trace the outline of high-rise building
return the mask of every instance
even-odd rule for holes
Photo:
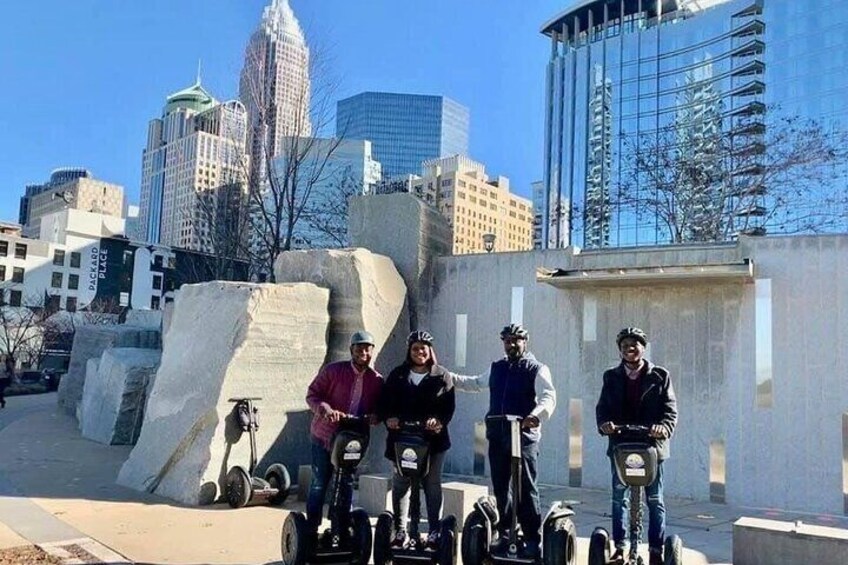
[[[533,243],[535,249],[564,247],[568,232],[567,219],[567,214],[561,213],[556,213],[557,209],[567,209],[569,203],[565,199],[560,206],[556,194],[548,194],[543,181],[536,181],[531,184],[532,188],[534,217],[533,224],[534,228]],[[544,230],[543,225],[546,216],[544,211],[548,209],[555,211],[549,217],[552,223]],[[547,242],[542,240],[546,236]],[[559,221],[559,226],[555,225]]]
[[[296,249],[311,248],[336,248],[348,246],[347,227],[347,201],[351,196],[374,194],[381,177],[381,166],[372,156],[371,143],[366,140],[305,138],[301,145],[309,149],[303,151],[298,171],[299,182],[295,192],[298,205],[303,207],[293,235],[292,247]],[[287,156],[285,152],[275,161],[274,170],[283,171],[287,169]],[[261,255],[261,249],[255,249],[254,255]]]
[[[34,196],[50,189],[51,187],[63,184],[77,178],[91,178],[91,173],[87,169],[81,168],[59,168],[52,172],[49,180],[42,184],[27,185],[25,188],[25,194],[20,198],[19,215],[18,222],[23,226],[27,224],[29,216],[29,211],[30,199]]]
[[[256,186],[267,176],[266,165],[268,157],[273,158],[283,153],[283,139],[293,137],[309,137],[312,133],[310,114],[311,84],[310,79],[310,55],[303,32],[287,0],[272,0],[271,4],[264,9],[259,27],[252,35],[247,46],[240,78],[239,97],[247,110],[248,124],[248,145]]]
[[[848,4],[817,0],[801,3],[778,0],[591,0],[577,3],[545,23],[540,31],[551,39],[546,81],[546,129],[544,151],[544,180],[546,192],[559,198],[546,200],[544,230],[557,225],[555,201],[567,201],[568,237],[553,244],[592,247],[638,245],[734,238],[738,233],[762,234],[791,229],[793,220],[815,216],[834,194],[844,194],[848,171],[844,163],[821,166],[821,176],[833,184],[811,182],[823,197],[801,201],[779,214],[781,199],[798,181],[796,175],[768,175],[769,165],[780,159],[781,148],[774,150],[782,120],[814,120],[826,134],[848,128],[848,75],[845,71],[848,35],[832,32],[848,25]],[[827,29],[820,21],[826,13]]]
[[[341,138],[366,139],[372,142],[375,159],[381,163],[384,178],[391,178],[411,174],[419,174],[422,161],[455,155],[467,155],[469,142],[469,109],[444,96],[436,96],[374,92],[365,92],[337,102],[336,136]]]
[[[39,185],[28,185],[25,194],[21,199],[20,218],[22,225],[22,232],[25,237],[39,238],[42,216],[66,209],[75,209],[120,218],[124,217],[124,191],[122,186],[93,178],[90,171],[83,169],[56,169],[46,183]]]
[[[248,163],[246,152],[246,115],[244,106],[238,101],[218,102],[201,85],[199,79],[193,86],[168,96],[161,118],[152,119],[149,125],[147,145],[143,153],[139,224],[144,241],[210,253],[221,253],[218,230],[234,215],[229,202],[240,202],[232,196],[243,194]]]
[[[503,176],[490,180],[486,174],[484,165],[460,154],[449,157],[430,160],[422,163],[422,176],[413,180],[413,193],[437,208],[453,227],[453,254],[464,254],[491,251],[499,252],[529,250],[533,248],[533,209],[531,201],[513,194],[509,191],[509,180]],[[487,239],[492,247],[487,249]]]

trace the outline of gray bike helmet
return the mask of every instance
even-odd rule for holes
[[[504,327],[500,333],[500,336],[502,340],[508,337],[514,337],[520,339],[528,339],[529,335],[528,331],[520,324],[514,324],[514,323]]]
[[[641,329],[637,327],[628,327],[621,330],[616,337],[616,344],[620,347],[622,341],[627,338],[634,338],[644,346],[647,346],[648,341],[647,334]]]
[[[414,343],[418,342],[427,344],[428,345],[433,345],[434,341],[433,336],[429,332],[425,331],[413,331],[408,335],[407,340],[407,345],[410,346]]]
[[[375,340],[371,333],[364,331],[357,331],[352,335],[350,345],[353,346],[359,344],[364,344],[375,345]]]

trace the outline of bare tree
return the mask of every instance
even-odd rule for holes
[[[842,130],[829,131],[816,120],[781,115],[778,107],[771,107],[756,115],[724,123],[726,127],[709,128],[696,139],[686,133],[687,124],[673,123],[657,131],[636,136],[623,134],[623,145],[632,159],[630,167],[624,172],[619,201],[615,204],[641,218],[653,216],[672,243],[727,240],[741,233],[760,235],[768,233],[815,233],[845,229],[848,215],[848,197],[845,174],[848,163],[848,135]]]
[[[326,182],[319,194],[315,194],[304,211],[304,222],[309,228],[310,239],[305,242],[308,247],[334,248],[345,247],[349,245],[348,231],[349,207],[349,199],[354,196],[365,194],[364,180],[352,174],[349,166],[337,172],[332,179]]]
[[[328,164],[341,143],[343,136],[320,138],[330,127],[334,120],[334,104],[339,83],[331,73],[327,58],[313,46],[309,61],[309,81],[292,81],[279,87],[288,89],[285,107],[278,106],[274,83],[268,79],[270,66],[276,64],[265,57],[266,51],[252,41],[247,50],[241,86],[242,99],[249,113],[248,143],[251,154],[247,193],[250,228],[249,256],[256,276],[274,281],[274,263],[281,253],[292,248],[300,223],[313,195],[313,189],[326,180]]]
[[[34,360],[33,355],[41,346],[41,340],[43,317],[43,310],[39,307],[23,306],[10,306],[5,304],[0,307],[0,350],[14,366],[20,361],[31,364]]]
[[[229,168],[230,177],[224,184],[213,189],[196,190],[193,206],[188,206],[183,214],[194,227],[202,232],[205,243],[203,260],[190,261],[191,276],[193,280],[240,280],[238,264],[247,261],[249,256],[248,237],[250,226],[248,211],[248,201],[243,179],[236,177],[236,172]]]

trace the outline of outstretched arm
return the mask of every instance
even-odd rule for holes
[[[461,375],[452,372],[448,373],[449,377],[449,383],[448,388],[454,388],[463,392],[476,393],[489,388],[490,376],[490,368],[483,373],[475,376]]]

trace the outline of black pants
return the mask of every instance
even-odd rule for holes
[[[540,529],[541,525],[541,509],[537,484],[538,443],[534,442],[522,446],[521,480],[521,494],[517,509],[517,518],[523,532],[525,540],[538,543],[541,539]],[[510,446],[508,442],[489,441],[489,459],[492,483],[500,518],[498,530],[502,533],[511,527],[512,497],[509,489],[511,465]]]
[[[5,399],[5,391],[7,384],[6,380],[0,380],[0,406],[5,407],[6,402]]]

